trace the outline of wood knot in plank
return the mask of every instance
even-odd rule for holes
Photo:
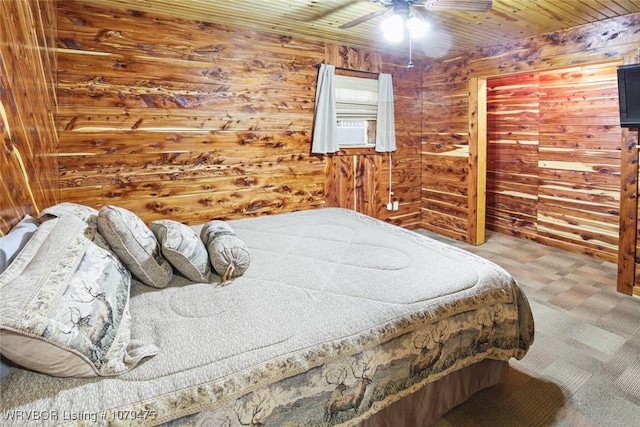
[[[82,47],[74,40],[70,38],[62,38],[62,42],[66,48],[74,50],[82,50]]]

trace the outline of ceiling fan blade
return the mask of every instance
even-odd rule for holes
[[[349,7],[354,4],[359,3],[363,1],[369,1],[367,0],[350,0],[333,9],[318,13],[308,18],[308,21],[315,21],[323,19],[333,14],[341,11]]]
[[[430,22],[431,18],[431,16],[429,13],[430,10],[428,10],[422,7],[417,7],[413,9],[412,8],[412,12],[416,12],[419,16],[421,18],[426,22]]]
[[[471,12],[487,12],[493,7],[493,0],[428,0],[423,4],[425,9],[435,11],[448,11]]]
[[[391,7],[387,7],[385,10],[381,10],[370,13],[355,19],[347,23],[342,25],[338,28],[342,29],[346,29],[351,28],[383,14],[392,9]]]

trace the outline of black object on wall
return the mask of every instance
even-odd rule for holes
[[[620,122],[622,127],[633,128],[640,128],[640,64],[632,64],[617,67],[618,81],[619,102],[620,116]]]

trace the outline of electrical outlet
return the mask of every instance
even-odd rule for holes
[[[394,201],[393,202],[393,210],[395,211],[399,210],[399,202],[400,201],[396,200]]]
[[[394,210],[393,209],[393,204],[390,202],[389,202],[386,207],[388,211]]]

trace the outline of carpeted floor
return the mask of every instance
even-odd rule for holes
[[[497,233],[488,233],[487,243],[476,247],[442,237],[423,230],[416,230],[421,233],[452,244],[496,262],[512,274],[524,290],[532,307],[536,328],[535,343],[522,361],[512,360],[510,372],[505,382],[477,394],[465,403],[446,414],[435,423],[435,427],[458,426],[580,426],[640,426],[640,300],[615,292],[617,268],[614,264]]]

